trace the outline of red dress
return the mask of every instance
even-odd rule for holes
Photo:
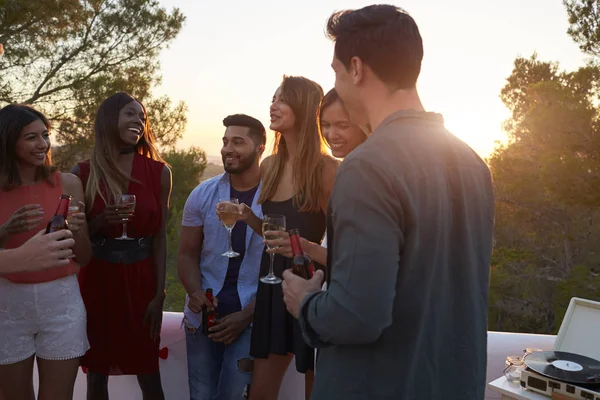
[[[153,258],[149,258],[129,264],[115,264],[95,258],[79,272],[79,280],[82,296],[87,310],[88,338],[91,347],[80,363],[91,371],[105,375],[129,375],[154,374],[159,371],[158,360],[159,340],[153,341],[150,335],[150,325],[143,323],[143,318],[149,303],[156,293],[155,264]],[[132,166],[131,175],[135,181],[131,181],[127,193],[137,196],[134,217],[127,225],[127,236],[134,238],[156,235],[160,230],[162,218],[161,195],[161,176],[164,164],[135,153]],[[122,225],[113,225],[98,232],[105,237],[120,237],[122,232]],[[104,210],[105,204],[101,197],[97,195],[92,209],[88,216],[89,221]],[[81,181],[86,185],[89,175],[89,161],[79,163]]]

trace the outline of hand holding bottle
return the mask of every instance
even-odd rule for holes
[[[322,270],[317,270],[312,278],[309,280],[304,279],[296,275],[289,269],[283,271],[283,277],[282,288],[285,305],[286,303],[286,308],[297,320],[300,310],[300,308],[305,298],[310,294],[321,290],[324,274]]]
[[[192,312],[196,313],[200,313],[205,307],[212,310],[216,307],[217,303],[216,297],[212,302],[208,299],[204,291],[200,289],[189,295],[188,307]]]

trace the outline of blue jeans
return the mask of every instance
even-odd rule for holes
[[[250,348],[251,328],[246,329],[235,342],[229,345],[215,342],[202,334],[201,330],[192,328],[186,324],[186,341],[190,400],[242,400],[245,388],[251,383],[252,373],[239,370],[238,361],[244,359],[250,359]]]

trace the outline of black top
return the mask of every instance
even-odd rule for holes
[[[314,349],[308,346],[304,341],[297,320],[287,311],[284,303],[281,284],[265,284],[259,281],[256,300],[251,343],[251,355],[256,358],[267,358],[269,353],[284,355],[291,353],[295,354],[297,371],[304,374],[307,369],[314,370]],[[312,242],[321,243],[326,227],[325,216],[323,212],[300,212],[292,199],[280,202],[266,201],[262,206],[263,215],[274,214],[284,215],[286,219],[286,229],[299,229],[300,236]],[[274,262],[274,272],[276,276],[281,277],[284,269],[292,268],[292,260],[280,255],[275,255]],[[260,273],[261,278],[268,273],[270,259],[267,253],[263,252]],[[322,269],[322,265],[314,264],[317,268]]]
[[[444,128],[442,117],[438,114],[405,110],[389,115],[366,141],[347,157],[338,170],[328,213],[328,264],[332,267],[327,291],[309,296],[303,303],[300,315],[300,325],[308,342],[321,348],[311,399],[316,400],[422,400],[480,400],[484,397],[486,381],[487,319],[488,292],[493,232],[494,202],[491,175],[487,166],[475,152]]]

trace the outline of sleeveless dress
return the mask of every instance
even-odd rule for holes
[[[89,264],[81,269],[79,278],[82,295],[87,310],[88,326],[88,337],[91,347],[82,360],[81,365],[91,371],[105,375],[134,375],[159,373],[158,354],[160,340],[153,341],[150,336],[150,326],[143,323],[143,318],[149,303],[156,294],[155,260],[151,257],[129,264],[113,263],[93,257]],[[137,196],[134,217],[127,223],[127,236],[134,238],[156,235],[160,230],[162,218],[161,197],[161,176],[164,164],[135,153],[132,166],[131,175],[135,181],[130,182],[127,193]],[[115,238],[121,236],[122,224],[105,227],[99,234],[105,237]],[[105,204],[101,197],[97,196],[88,217],[90,221],[103,211]],[[81,181],[85,188],[89,175],[90,167],[87,161],[79,163]]]
[[[257,291],[251,341],[251,356],[255,358],[267,358],[270,353],[281,355],[291,353],[295,355],[296,370],[303,374],[308,370],[314,370],[314,362],[315,354],[314,349],[310,347],[304,342],[298,322],[286,309],[284,302],[281,284],[266,284],[259,281]],[[300,212],[292,199],[279,202],[267,201],[262,204],[263,215],[272,214],[278,214],[286,216],[286,230],[298,228],[301,236],[313,242],[320,242],[323,237],[326,226],[325,216],[323,212]],[[292,267],[292,259],[275,254],[274,265],[274,272],[276,276],[281,277],[284,270]],[[260,272],[261,277],[268,273],[270,259],[269,254],[263,251]],[[315,263],[316,267],[320,269],[325,268]]]

